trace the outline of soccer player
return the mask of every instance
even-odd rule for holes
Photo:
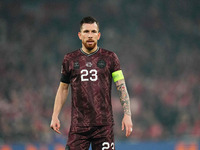
[[[58,116],[64,103],[67,100],[69,84],[71,85],[72,96],[71,117],[71,124],[66,147],[66,150],[88,150],[91,142],[92,150],[115,150],[114,141],[113,126],[114,122],[113,117],[111,101],[111,91],[112,79],[115,83],[118,91],[119,91],[120,99],[124,112],[124,116],[122,122],[122,130],[126,129],[126,136],[128,137],[132,131],[132,122],[131,117],[130,102],[124,78],[118,58],[115,53],[98,47],[97,43],[100,38],[99,25],[98,21],[92,17],[84,17],[80,23],[80,31],[77,35],[82,42],[82,48],[79,49],[65,55],[62,66],[61,78],[55,100],[51,123],[50,126],[55,132],[60,133],[60,123]]]

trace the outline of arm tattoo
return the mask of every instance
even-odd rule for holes
[[[126,88],[125,83],[120,83],[122,84],[117,85],[117,90],[119,93],[121,105],[123,106],[124,112],[125,114],[130,115],[131,115],[130,106],[130,102],[128,93]]]

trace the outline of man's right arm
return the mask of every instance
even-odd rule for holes
[[[60,85],[59,85],[55,99],[53,112],[52,117],[51,123],[50,126],[54,131],[60,134],[62,133],[59,131],[60,127],[60,122],[58,118],[60,112],[62,107],[64,104],[67,98],[68,94],[68,92],[69,84],[63,83],[65,82],[60,82]]]

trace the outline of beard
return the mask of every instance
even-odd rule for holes
[[[97,42],[93,41],[91,42],[93,43],[88,43],[91,41],[86,41],[84,42],[85,41],[82,42],[86,49],[88,49],[90,51],[94,49],[94,48],[97,44]]]

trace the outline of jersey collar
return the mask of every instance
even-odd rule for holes
[[[95,51],[92,53],[88,54],[83,51],[81,47],[80,50],[83,54],[87,56],[91,56],[95,54],[99,51],[99,47],[97,47],[96,51]]]

